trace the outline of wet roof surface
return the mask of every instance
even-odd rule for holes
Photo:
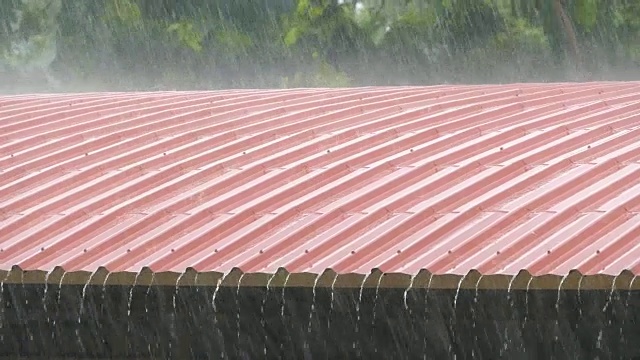
[[[356,88],[352,89],[246,90],[211,92],[126,93],[0,96],[0,268],[85,270],[138,271],[145,266],[154,271],[215,271],[274,272],[281,267],[291,272],[369,273],[373,270],[413,274],[423,269],[436,274],[466,274],[474,268],[481,274],[567,274],[572,268],[583,274],[619,274],[624,270],[640,273],[640,83],[578,83],[572,84]]]

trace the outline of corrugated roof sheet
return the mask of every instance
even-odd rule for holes
[[[281,267],[290,272],[368,273],[373,270],[414,274],[423,269],[435,274],[466,274],[474,268],[481,274],[567,274],[572,268],[583,274],[618,274],[624,270],[640,273],[640,83],[608,83],[411,87],[376,87],[345,89],[250,90],[207,92],[112,93],[0,96],[0,269],[51,270],[58,266],[68,271],[94,271],[102,266],[110,271],[138,271],[145,266],[154,271],[215,271],[274,272]]]

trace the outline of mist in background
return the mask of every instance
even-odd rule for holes
[[[616,80],[640,80],[640,0],[274,0],[2,0],[0,4],[0,93],[152,90],[194,90],[240,88],[338,87],[380,85],[413,85]]]

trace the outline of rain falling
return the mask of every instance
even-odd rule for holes
[[[331,359],[640,359],[640,244],[640,0],[0,0],[0,358]]]

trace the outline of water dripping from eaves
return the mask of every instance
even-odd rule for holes
[[[266,285],[265,293],[262,300],[260,314],[260,320],[262,329],[264,330],[266,329],[265,309],[268,298],[271,283],[278,273],[274,272],[269,278]],[[268,340],[268,335],[265,330],[264,340],[264,347],[263,352],[266,357],[268,350],[267,346]]]
[[[281,308],[281,317],[284,318],[285,309],[286,303],[285,304],[286,299],[285,296],[286,296],[285,292],[288,281],[290,277],[291,273],[287,272],[284,283],[283,283],[281,295],[282,299]],[[280,352],[284,351],[284,342],[281,341],[280,346]]]

